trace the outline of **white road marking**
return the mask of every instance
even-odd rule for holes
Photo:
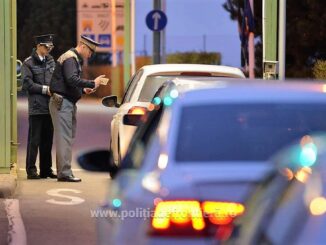
[[[6,211],[9,224],[9,227],[7,241],[9,245],[14,245],[18,244],[21,245],[25,245],[27,244],[27,240],[26,233],[24,225],[19,209],[19,200],[15,199],[5,199],[4,201],[5,209]]]
[[[47,193],[48,195],[62,198],[66,198],[70,200],[68,201],[58,201],[54,199],[49,199],[45,201],[52,204],[63,205],[77,205],[83,203],[85,200],[79,197],[71,196],[63,194],[58,193],[61,192],[66,192],[81,193],[81,191],[73,189],[59,188],[57,189],[51,189],[47,191]]]

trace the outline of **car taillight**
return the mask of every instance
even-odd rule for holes
[[[135,107],[130,108],[128,112],[128,114],[141,115],[142,115],[146,114],[147,110],[147,108],[138,106],[133,106]]]
[[[234,218],[244,213],[245,208],[241,203],[207,201],[201,202],[194,200],[181,200],[179,201],[162,201],[157,204],[155,208],[151,224],[151,229],[150,234],[154,236],[167,236],[202,237],[202,236],[206,237],[213,236],[221,240],[226,240],[231,233],[233,228],[232,222]]]
[[[164,202],[159,202],[155,209],[154,216],[152,222],[152,226],[154,229],[161,230],[168,229],[174,225],[183,227],[184,226],[191,226],[195,230],[203,230],[205,227],[205,223],[204,221],[199,201],[162,201]]]
[[[242,204],[229,202],[221,202],[207,201],[202,203],[202,208],[204,212],[207,216],[209,220],[212,224],[219,225],[226,225],[231,223],[235,217],[240,216],[244,211],[244,207]]]

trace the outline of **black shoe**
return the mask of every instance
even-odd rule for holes
[[[59,183],[60,182],[81,182],[81,179],[73,176],[74,175],[60,178],[58,178]]]
[[[40,176],[36,173],[31,173],[33,174],[28,174],[27,177],[27,179],[40,179]]]
[[[40,174],[40,178],[48,178],[48,177],[52,179],[56,179],[57,177],[57,175],[52,172],[48,174]]]

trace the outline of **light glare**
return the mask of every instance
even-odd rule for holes
[[[310,209],[311,214],[316,216],[320,215],[323,215],[326,211],[326,199],[323,197],[317,197],[312,200],[309,207]]]

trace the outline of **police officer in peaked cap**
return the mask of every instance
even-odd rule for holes
[[[101,75],[93,80],[82,79],[82,67],[84,59],[89,59],[99,45],[100,44],[86,36],[81,36],[79,42],[76,47],[69,50],[62,54],[57,61],[54,73],[50,85],[50,90],[53,95],[50,100],[50,110],[54,126],[55,139],[56,145],[56,163],[57,167],[58,181],[65,182],[79,182],[82,180],[74,176],[71,169],[72,153],[72,148],[75,137],[76,129],[76,115],[77,109],[76,102],[80,99],[82,94],[88,94],[93,93],[100,84],[101,80],[105,75]]]
[[[53,34],[47,34],[45,35],[35,36],[35,45],[30,56],[23,61],[22,70],[23,89],[27,92],[28,96],[29,127],[28,136],[26,162],[27,179],[54,178],[58,177],[52,172],[52,156],[51,154],[53,138],[53,126],[49,109],[50,92],[49,87],[50,81],[55,67],[55,63],[52,56],[48,53],[54,48],[53,42],[54,36]],[[40,175],[37,170],[36,161],[39,150],[39,163]]]

